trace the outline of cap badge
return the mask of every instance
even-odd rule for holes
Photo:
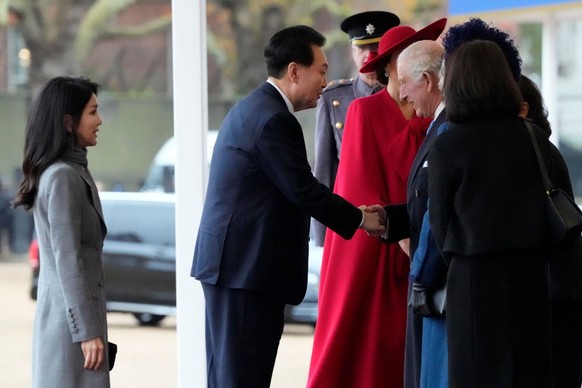
[[[375,27],[375,26],[370,23],[366,26],[366,32],[370,35],[374,34],[376,28]]]

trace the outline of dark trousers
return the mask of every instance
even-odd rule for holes
[[[412,307],[407,307],[406,335],[405,340],[405,355],[404,378],[404,388],[420,388],[421,359],[423,330],[423,316],[414,313]],[[408,295],[410,296],[412,284],[411,281],[408,288]]]
[[[275,302],[256,293],[246,290],[225,288],[202,283],[206,304],[206,344],[208,388],[269,388],[276,356],[284,325],[284,310],[285,304],[281,302]]]

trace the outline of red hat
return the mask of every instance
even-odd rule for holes
[[[436,40],[445,28],[447,22],[447,18],[442,18],[417,31],[408,26],[396,26],[387,31],[382,37],[379,43],[378,52],[376,56],[370,58],[360,69],[360,73],[366,73],[373,72],[377,64],[391,54],[405,48],[416,41],[425,40]]]

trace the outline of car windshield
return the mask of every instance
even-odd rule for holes
[[[162,203],[158,204],[148,203],[113,202],[103,201],[103,212],[108,226],[107,239],[110,240],[134,242],[140,242],[146,244],[175,246],[175,224],[174,209],[170,203]],[[155,219],[155,223],[150,221]]]

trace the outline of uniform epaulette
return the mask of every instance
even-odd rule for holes
[[[330,81],[324,91],[327,91],[341,86],[352,85],[354,81],[354,77],[349,79],[342,79],[334,80]]]

